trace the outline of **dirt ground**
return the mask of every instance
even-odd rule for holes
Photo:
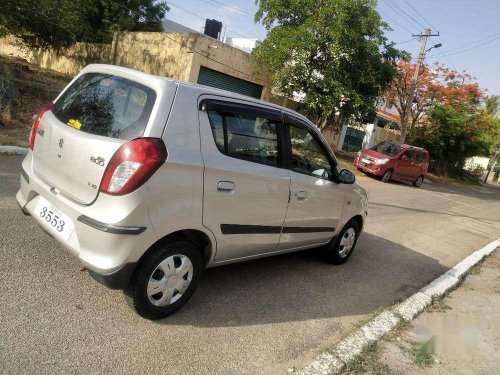
[[[33,122],[33,115],[37,113],[46,103],[55,99],[58,94],[65,86],[70,81],[69,77],[47,70],[35,67],[20,59],[9,58],[4,56],[0,56],[0,81],[6,80],[15,86],[16,96],[6,107],[0,107],[0,145],[12,145],[26,147],[28,144],[29,133]]]
[[[425,312],[412,322],[397,328],[379,343],[368,348],[362,357],[349,365],[344,374],[385,374],[436,375],[443,374],[474,375],[500,374],[500,313],[500,251],[498,250],[483,263],[472,270],[463,283],[454,291],[443,299],[435,299]]]

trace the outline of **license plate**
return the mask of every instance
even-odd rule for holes
[[[370,165],[371,163],[371,161],[365,158],[364,159],[363,157],[361,161],[366,164]]]
[[[35,208],[34,214],[39,216],[42,220],[46,222],[49,231],[55,234],[63,239],[67,241],[73,232],[74,230],[74,224],[70,218],[66,215],[59,209],[42,197],[41,196]]]

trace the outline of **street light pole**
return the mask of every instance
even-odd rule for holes
[[[430,48],[426,51],[425,49],[428,37],[431,36],[439,36],[439,34],[430,34],[430,29],[426,28],[423,34],[417,35],[412,36],[421,38],[421,45],[417,61],[415,68],[412,84],[404,114],[402,120],[401,134],[400,139],[401,143],[404,143],[408,130],[408,126],[411,115],[411,111],[414,99],[416,92],[418,81],[419,71],[422,64],[424,60],[426,52],[433,48],[437,48],[441,47],[441,44],[437,44]]]

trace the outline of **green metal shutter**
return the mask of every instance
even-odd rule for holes
[[[233,92],[255,98],[260,100],[263,86],[247,81],[222,73],[202,66],[200,69],[197,83]]]

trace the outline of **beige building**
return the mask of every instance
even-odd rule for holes
[[[70,75],[74,75],[85,66],[91,63],[108,63],[132,68],[153,74],[195,83],[205,84],[294,108],[298,103],[271,94],[269,75],[264,65],[258,63],[252,55],[210,37],[197,33],[167,32],[160,33],[144,32],[115,33],[112,44],[77,43],[73,46],[58,52],[52,51],[27,50],[18,46],[13,38],[0,39],[0,54],[23,58],[35,65]]]

